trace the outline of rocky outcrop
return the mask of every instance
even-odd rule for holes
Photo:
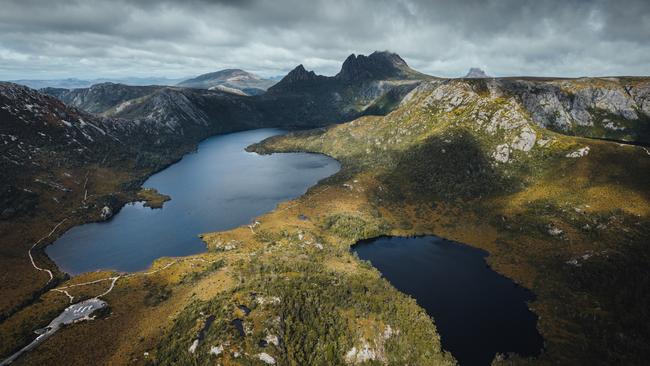
[[[112,209],[108,206],[105,206],[101,209],[100,216],[103,220],[106,220],[112,217],[113,213]]]

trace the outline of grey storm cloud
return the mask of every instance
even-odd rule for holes
[[[182,77],[229,67],[237,67],[269,76],[284,74],[299,63],[322,74],[335,74],[343,59],[351,53],[369,53],[375,50],[388,50],[399,53],[415,69],[437,76],[460,76],[471,66],[483,67],[491,75],[543,75],[572,76],[595,75],[650,75],[650,0],[595,1],[575,0],[550,1],[500,0],[478,1],[360,0],[354,1],[332,0],[313,1],[301,0],[200,0],[178,1],[130,0],[103,1],[95,0],[0,0],[0,79],[29,78],[155,76]]]

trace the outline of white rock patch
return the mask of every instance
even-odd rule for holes
[[[270,334],[265,337],[265,341],[270,344],[272,344],[276,346],[279,346],[279,339],[277,335],[272,335]]]
[[[222,353],[224,349],[225,348],[221,345],[217,346],[212,346],[210,349],[209,353],[214,355],[218,355]]]
[[[255,298],[256,302],[261,305],[268,304],[279,304],[281,301],[280,297],[274,296],[265,297],[263,296],[259,296]]]
[[[588,155],[590,148],[587,146],[567,154],[566,157],[573,158],[579,158]]]
[[[261,354],[257,354],[257,356],[259,359],[267,364],[274,365],[276,362],[274,358],[268,354],[266,353],[259,353]]]
[[[623,130],[626,128],[616,125],[613,121],[609,120],[603,120],[605,128],[613,130]]]
[[[529,126],[524,127],[519,135],[512,144],[512,148],[523,151],[530,151],[534,147],[536,140],[536,133]]]
[[[495,160],[505,163],[509,161],[509,156],[510,150],[508,145],[507,144],[497,145],[495,152],[492,155]]]
[[[366,341],[363,341],[361,349],[354,347],[347,352],[345,356],[345,361],[348,363],[352,363],[357,364],[376,359],[376,353],[370,346]]]
[[[194,340],[194,341],[188,349],[190,353],[194,353],[199,344],[199,340],[197,339]]]

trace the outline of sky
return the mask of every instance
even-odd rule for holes
[[[650,0],[591,1],[581,0],[491,0],[487,1],[471,0],[443,1],[427,0],[204,0],[167,1],[140,0],[0,0],[0,80],[29,79],[146,77],[150,76],[178,78],[229,68],[241,68],[267,77],[283,75],[299,64],[324,75],[335,75],[348,54],[368,54],[376,50],[387,50],[398,53],[413,68],[435,76],[456,77],[464,75],[470,67],[480,67],[493,76],[535,75],[550,76],[650,75]]]

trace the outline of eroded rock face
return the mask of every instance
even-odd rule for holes
[[[538,82],[523,80],[511,81],[499,80],[499,87],[519,100],[537,124],[542,127],[553,127],[562,130],[567,130],[577,126],[593,126],[598,119],[597,112],[609,114],[629,120],[636,120],[640,118],[639,111],[650,117],[650,86],[646,83],[642,83],[632,86],[627,86],[618,82],[619,80],[581,79],[577,80]]]
[[[643,82],[633,86],[626,86],[625,89],[634,100],[637,106],[645,115],[650,116],[650,82]]]

